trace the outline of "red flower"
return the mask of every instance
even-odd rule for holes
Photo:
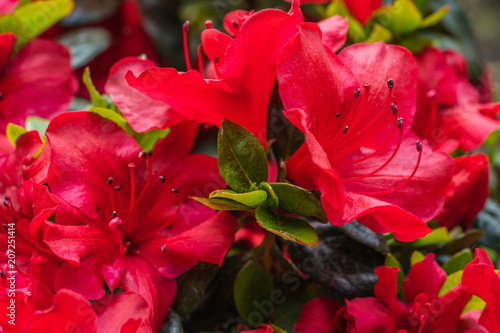
[[[381,43],[371,44],[360,44],[344,49],[338,57],[321,44],[321,32],[315,23],[306,23],[284,49],[278,67],[278,80],[286,116],[305,134],[306,142],[287,162],[289,178],[297,184],[321,192],[323,205],[330,222],[335,225],[342,225],[355,219],[377,232],[394,232],[396,238],[403,241],[412,241],[427,234],[430,230],[422,220],[428,221],[442,208],[445,189],[451,179],[453,163],[450,157],[444,154],[432,152],[421,144],[409,130],[415,110],[417,68],[410,53],[402,48]]]
[[[462,283],[464,290],[478,296],[486,302],[486,306],[481,315],[478,322],[490,332],[500,332],[500,318],[498,314],[500,313],[500,300],[498,296],[500,292],[500,276],[495,272],[495,268],[492,264],[486,252],[481,249],[476,249],[475,255],[475,259],[465,267],[462,278]]]
[[[338,320],[342,320],[343,307],[340,303],[332,299],[324,298],[315,298],[304,305],[299,318],[294,327],[295,333],[340,333],[345,332],[344,327],[339,327]]]
[[[46,133],[51,149],[51,162],[47,181],[53,193],[61,198],[56,213],[56,224],[50,223],[45,234],[45,240],[54,253],[66,261],[55,276],[56,290],[64,288],[76,291],[90,299],[97,299],[105,295],[103,287],[104,279],[111,290],[120,287],[123,291],[135,292],[143,297],[151,310],[151,325],[156,328],[162,322],[175,295],[175,282],[172,278],[191,268],[199,260],[220,264],[233,239],[236,223],[230,214],[223,212],[214,214],[212,210],[188,199],[189,196],[203,196],[224,185],[218,173],[215,159],[202,155],[189,155],[196,130],[195,126],[180,124],[167,137],[156,144],[152,158],[141,151],[135,140],[110,121],[92,113],[76,112],[61,115],[52,121]]]
[[[150,68],[137,78],[129,73],[127,79],[130,85],[145,94],[170,106],[185,117],[194,120],[220,126],[222,120],[227,119],[242,125],[258,137],[263,145],[266,141],[266,128],[268,103],[276,78],[276,65],[283,46],[296,32],[296,25],[303,21],[298,2],[294,1],[289,14],[275,9],[266,9],[251,15],[245,20],[234,39],[214,29],[207,29],[202,35],[203,49],[214,64],[218,79],[205,79],[198,71],[190,70],[185,73],[179,73],[174,68]],[[162,129],[171,125],[169,117],[159,124],[155,112],[145,109],[141,116]]]
[[[355,19],[365,25],[373,15],[374,11],[382,6],[382,0],[333,0],[336,1],[343,1],[347,7],[349,11]],[[327,0],[302,0],[301,3],[325,3]]]
[[[49,119],[62,112],[66,111],[77,89],[78,84],[70,65],[70,57],[68,51],[62,46],[50,40],[36,39],[27,45],[9,61],[8,60],[14,45],[14,34],[0,34],[0,130],[4,132],[8,122],[24,126],[26,116],[35,115]]]
[[[441,151],[450,152],[459,147],[467,151],[473,150],[481,145],[489,134],[500,127],[500,123],[494,115],[500,111],[500,103],[494,104],[481,104],[479,93],[467,80],[467,64],[461,55],[452,51],[441,51],[432,48],[426,50],[420,55],[416,57],[419,69],[417,113],[412,128],[416,134],[429,141],[433,148]]]
[[[482,154],[477,154],[455,158],[455,171],[451,182],[448,186],[445,197],[445,204],[443,208],[436,218],[440,225],[451,229],[458,224],[465,230],[471,228],[475,217],[481,210],[484,206],[488,197],[488,181],[489,165],[487,156]]]

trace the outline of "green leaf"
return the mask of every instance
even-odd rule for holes
[[[6,128],[6,135],[8,139],[14,147],[16,147],[16,143],[18,138],[22,135],[28,132],[27,130],[20,126],[16,125],[12,123],[8,123],[7,127]]]
[[[41,138],[42,136],[42,139],[45,135],[45,132],[49,124],[49,121],[43,118],[35,116],[28,116],[25,121],[26,130],[29,131],[35,130],[39,132]]]
[[[256,211],[256,218],[258,223],[267,230],[283,238],[291,240],[295,242],[313,247],[318,243],[318,235],[312,226],[305,221],[299,219],[282,216],[264,207],[259,207]]]
[[[47,0],[28,3],[18,8],[11,14],[6,16],[11,18],[9,21],[9,26],[5,27],[2,23],[0,26],[0,31],[5,32],[10,31],[16,33],[16,51],[17,51],[30,41],[40,35],[68,14],[70,14],[74,6],[74,2],[71,0]]]
[[[410,0],[396,0],[393,5],[384,7],[376,11],[376,18],[379,23],[393,32],[397,36],[409,34],[419,28],[422,22],[422,15],[414,3]]]
[[[460,283],[462,278],[463,273],[463,269],[448,276],[439,292],[438,297],[441,297]]]
[[[229,211],[238,210],[254,210],[254,208],[249,206],[244,205],[232,200],[224,198],[211,198],[190,197],[193,199],[213,209],[218,210],[225,210]]]
[[[69,49],[71,56],[71,65],[73,69],[78,69],[86,65],[97,56],[106,50],[111,44],[111,35],[109,31],[103,28],[95,27],[91,27],[87,28],[83,28],[66,33],[58,37],[57,40]]]
[[[471,299],[464,308],[462,313],[466,313],[473,310],[477,310],[481,311],[482,310],[485,308],[486,304],[482,299],[474,295],[473,295]]]
[[[308,191],[300,187],[285,183],[269,183],[277,196],[279,201],[279,207],[287,212],[304,216],[317,218],[321,222],[328,222],[326,215],[320,203],[316,197]]]
[[[425,258],[425,257],[422,253],[418,251],[414,251],[411,256],[410,260],[411,266],[412,266],[417,263],[424,260]]]
[[[238,312],[243,319],[252,326],[255,327],[259,326],[262,322],[262,320],[270,316],[270,313],[263,313],[261,304],[271,302],[270,298],[274,289],[274,284],[271,275],[260,265],[252,261],[251,261],[242,268],[236,277],[234,284],[234,299],[236,306]]]
[[[427,0],[413,0],[413,1],[415,5],[422,14],[425,15],[427,12],[428,11],[427,6]]]
[[[237,192],[245,192],[253,189],[262,182],[266,181],[268,177],[268,164],[266,154],[257,138],[251,133],[239,125],[225,119],[223,119],[218,136],[218,166],[221,176],[232,189]]]
[[[246,206],[254,207],[258,207],[262,205],[265,201],[267,197],[266,191],[259,190],[250,192],[242,193],[238,193],[228,190],[216,190],[211,193],[209,197],[210,199],[217,198],[223,198],[235,201]]]
[[[439,9],[440,10],[434,12],[423,20],[420,26],[422,28],[426,28],[437,24],[441,22],[441,21],[448,12],[450,8],[449,6],[443,6],[443,7]]]
[[[398,296],[402,296],[403,295],[402,290],[402,282],[405,276],[404,272],[401,265],[395,256],[390,253],[388,253],[385,260],[385,264],[384,265],[388,267],[397,267],[399,270],[397,274],[397,284]]]
[[[373,28],[372,32],[368,38],[365,42],[368,43],[374,43],[380,41],[384,41],[385,43],[389,43],[393,38],[391,31],[385,28],[379,24],[375,23],[373,27]]]
[[[133,135],[135,133],[134,132],[123,117],[119,114],[107,108],[94,107],[92,108],[87,111],[92,112],[99,114],[102,117],[106,119],[110,120],[115,123],[120,127],[129,135]]]
[[[403,40],[400,40],[400,46],[402,46],[406,48],[412,52],[412,53],[417,54],[423,52],[424,49],[431,46],[433,42],[431,39],[420,36],[416,34],[414,34],[404,38]]]
[[[143,150],[149,153],[153,150],[153,148],[157,141],[165,137],[170,133],[170,129],[168,127],[167,129],[161,130],[157,129],[153,129],[147,132],[141,133],[135,133],[134,136],[137,142],[141,147]]]
[[[270,209],[274,209],[278,207],[279,203],[279,199],[278,197],[271,186],[267,183],[266,182],[262,182],[259,186],[259,188],[267,193],[267,197],[265,202],[265,206]]]
[[[82,80],[88,91],[90,95],[91,99],[92,105],[97,108],[108,108],[108,106],[106,102],[102,96],[98,92],[93,84],[90,73],[90,68],[86,67],[83,75]]]
[[[435,251],[436,253],[443,254],[453,254],[463,249],[468,248],[474,245],[484,234],[483,230],[474,229],[470,229],[452,240],[447,244],[443,247]]]
[[[410,243],[412,247],[418,248],[423,247],[445,243],[447,243],[451,240],[445,227],[441,227],[435,229],[424,237],[416,240],[415,241]]]
[[[275,333],[287,333],[284,330],[273,324],[269,324],[273,330],[274,332]]]
[[[467,248],[457,253],[448,260],[442,267],[446,273],[448,275],[452,274],[465,268],[465,266],[473,260],[473,255],[470,249]]]

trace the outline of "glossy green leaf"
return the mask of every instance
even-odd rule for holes
[[[102,117],[107,119],[110,120],[115,123],[120,127],[129,135],[133,135],[135,133],[123,117],[119,114],[107,108],[94,107],[92,108],[87,111],[92,112],[99,114]]]
[[[193,199],[213,209],[218,210],[225,210],[229,211],[236,210],[253,210],[253,207],[247,206],[232,200],[224,198],[211,198],[190,197]]]
[[[78,69],[86,65],[97,56],[106,50],[111,44],[111,35],[109,31],[103,28],[95,27],[91,27],[87,28],[83,28],[66,33],[56,39],[66,46],[70,52],[71,56],[71,65],[73,69]]]
[[[259,186],[259,188],[267,193],[267,197],[265,202],[265,206],[270,209],[274,209],[278,207],[279,203],[279,199],[278,197],[271,186],[267,183],[266,182],[262,182]]]
[[[287,212],[304,216],[317,218],[321,222],[326,222],[328,221],[325,213],[320,203],[316,197],[307,190],[297,186],[285,183],[269,183],[279,200],[279,207]]]
[[[259,190],[250,192],[242,193],[238,193],[228,190],[216,190],[211,193],[209,197],[210,199],[217,198],[223,198],[235,201],[246,206],[254,207],[258,207],[262,205],[265,201],[267,197],[266,191]]]
[[[271,315],[267,313],[262,313],[262,303],[270,302],[270,298],[274,289],[274,284],[270,273],[261,266],[253,261],[251,261],[241,269],[236,277],[234,284],[234,299],[236,306],[238,312],[243,319],[252,326],[257,327],[262,323],[262,319],[269,317]]]
[[[268,177],[268,164],[266,154],[257,138],[247,130],[241,126],[225,119],[222,122],[218,136],[218,164],[219,172],[230,188],[237,192],[246,192],[253,189],[262,182],[266,181]]]
[[[157,141],[165,137],[170,133],[170,129],[168,127],[167,129],[161,130],[157,129],[153,129],[147,132],[141,133],[135,133],[134,136],[137,142],[141,147],[143,150],[149,153],[153,150],[153,148]]]
[[[260,226],[273,233],[283,238],[291,240],[295,242],[313,247],[318,243],[318,235],[312,226],[305,221],[299,219],[282,216],[264,207],[259,207],[256,211],[256,219]]]
[[[422,15],[414,3],[410,0],[396,0],[393,5],[387,6],[377,10],[376,14],[377,22],[392,31],[395,35],[399,36],[411,33],[412,32],[419,28],[423,20]]]
[[[441,227],[435,229],[424,237],[416,240],[416,241],[410,243],[413,247],[417,248],[445,243],[447,243],[451,240],[445,227]]]
[[[463,249],[468,248],[472,246],[478,242],[484,234],[483,230],[474,229],[470,229],[452,240],[447,244],[443,247],[435,251],[436,253],[443,254],[453,254]]]
[[[370,35],[365,42],[370,43],[374,43],[379,41],[383,41],[387,43],[389,43],[393,38],[391,31],[376,23],[375,25],[374,23],[373,29]]]
[[[92,81],[90,73],[89,67],[85,68],[82,80],[88,91],[90,95],[92,105],[97,108],[106,108],[109,106],[108,105],[104,99],[99,93],[96,89]]]
[[[458,285],[462,281],[463,270],[459,270],[449,275],[445,281],[439,292],[438,297],[441,297]],[[468,302],[463,311],[465,313],[471,310],[482,310],[485,306],[485,302],[476,296],[472,296],[471,300]]]
[[[8,123],[7,127],[6,128],[6,136],[13,146],[16,146],[17,139],[22,135],[28,132],[26,129],[20,126],[16,125],[12,123]]]
[[[420,27],[423,28],[429,27],[437,24],[441,22],[441,21],[448,12],[450,8],[449,6],[443,6],[442,8],[437,11],[434,12],[430,15],[426,17],[425,18],[422,22]]]
[[[28,116],[25,121],[25,126],[27,131],[30,131],[35,130],[39,132],[41,138],[45,136],[45,132],[49,124],[49,121],[43,118],[35,116]]]
[[[414,251],[411,256],[410,261],[412,267],[414,264],[424,260],[425,258],[425,257],[422,253],[418,251]]]
[[[12,14],[6,16],[12,17],[10,30],[5,30],[3,24],[0,29],[4,32],[9,31],[16,33],[16,50],[18,50],[30,41],[40,35],[68,14],[70,14],[74,6],[73,0],[48,0],[44,1],[31,2],[17,8]]]
[[[442,267],[446,273],[448,275],[452,274],[465,268],[465,266],[473,260],[473,255],[470,249],[467,248],[457,253],[448,260]]]

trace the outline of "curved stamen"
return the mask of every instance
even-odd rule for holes
[[[197,49],[198,65],[198,69],[200,73],[203,78],[205,77],[204,74],[203,54],[202,50],[202,44],[198,45]]]
[[[416,165],[413,171],[409,177],[401,184],[391,189],[382,191],[374,192],[357,192],[352,191],[350,192],[354,193],[373,196],[374,195],[380,195],[390,193],[400,189],[401,188],[408,184],[416,173],[420,164],[422,155],[423,147],[420,141],[416,141],[416,148],[419,153]]]
[[[397,125],[399,129],[399,134],[398,141],[397,145],[395,149],[388,160],[383,164],[375,170],[365,175],[359,177],[343,180],[342,181],[343,183],[359,181],[360,180],[367,178],[376,174],[386,167],[394,158],[396,155],[400,147],[402,140],[403,130],[402,122],[402,118],[398,118]]]
[[[135,165],[134,163],[130,163],[129,165],[128,163],[128,170],[129,168],[131,186],[130,199],[129,207],[128,212],[128,216],[130,216],[132,212],[134,204],[135,196]]]
[[[140,156],[146,159],[146,162],[148,166],[148,172],[147,179],[145,185],[138,198],[136,202],[137,205],[145,194],[148,188],[151,181],[152,175],[152,164],[149,155],[145,152],[141,152],[142,156],[141,154]]]
[[[184,52],[185,60],[187,68],[188,71],[192,69],[190,61],[189,54],[187,38],[187,33],[189,30],[189,26],[190,22],[188,21],[186,21],[183,25],[183,36]]]
[[[374,152],[362,158],[352,161],[345,163],[335,164],[334,167],[339,167],[343,166],[352,165],[366,160],[381,152],[390,142],[391,141],[398,123],[397,111],[397,107],[393,104],[392,103],[393,108],[392,109],[395,116],[394,122],[393,123],[393,127],[390,135],[384,144]]]

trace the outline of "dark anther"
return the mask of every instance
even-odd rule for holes
[[[394,87],[394,81],[391,77],[389,80],[388,78],[387,84],[389,88],[389,89],[393,89]]]
[[[354,95],[355,98],[358,98],[360,94],[361,90],[361,89],[358,88],[355,92]]]
[[[118,184],[116,187],[115,185],[115,190],[118,191],[120,190],[120,186]]]
[[[3,94],[1,92],[0,94],[0,100],[3,100],[4,98]]]
[[[172,192],[174,193],[178,193],[179,192],[177,188],[172,188]]]
[[[167,250],[167,248],[165,244],[162,244],[161,246],[161,250],[164,254]]]
[[[4,200],[3,203],[4,206],[7,207],[8,207],[8,203],[9,201],[8,200]]]
[[[5,194],[4,199],[8,201],[9,200],[11,199],[6,195]]]
[[[3,280],[5,273],[4,271],[0,271],[0,276]]]
[[[397,125],[398,129],[402,129],[403,123],[403,118],[398,118],[397,123]]]
[[[336,116],[337,118],[340,117],[341,113],[337,113]]]
[[[147,152],[143,151],[142,150],[139,154],[139,157],[144,158],[148,157],[147,156]]]
[[[163,183],[165,182],[165,177],[163,176],[159,176],[160,181]]]
[[[117,213],[118,212],[114,211],[112,213],[113,218],[117,218]]]
[[[238,25],[237,21],[233,20],[232,23],[234,28],[237,28],[238,26]]]
[[[393,103],[391,103],[392,114],[395,115],[397,111],[397,106]]]
[[[218,57],[215,57],[214,59],[214,63],[217,64],[218,62]]]
[[[113,178],[111,177],[109,177],[107,181],[107,185],[111,185],[113,182]]]
[[[418,152],[420,152],[422,148],[422,144],[418,139],[416,142],[416,148]]]
[[[348,126],[345,126],[343,130],[343,134],[347,134],[346,133],[348,129]]]
[[[5,230],[8,230],[8,226],[5,222],[3,225],[3,226]]]

